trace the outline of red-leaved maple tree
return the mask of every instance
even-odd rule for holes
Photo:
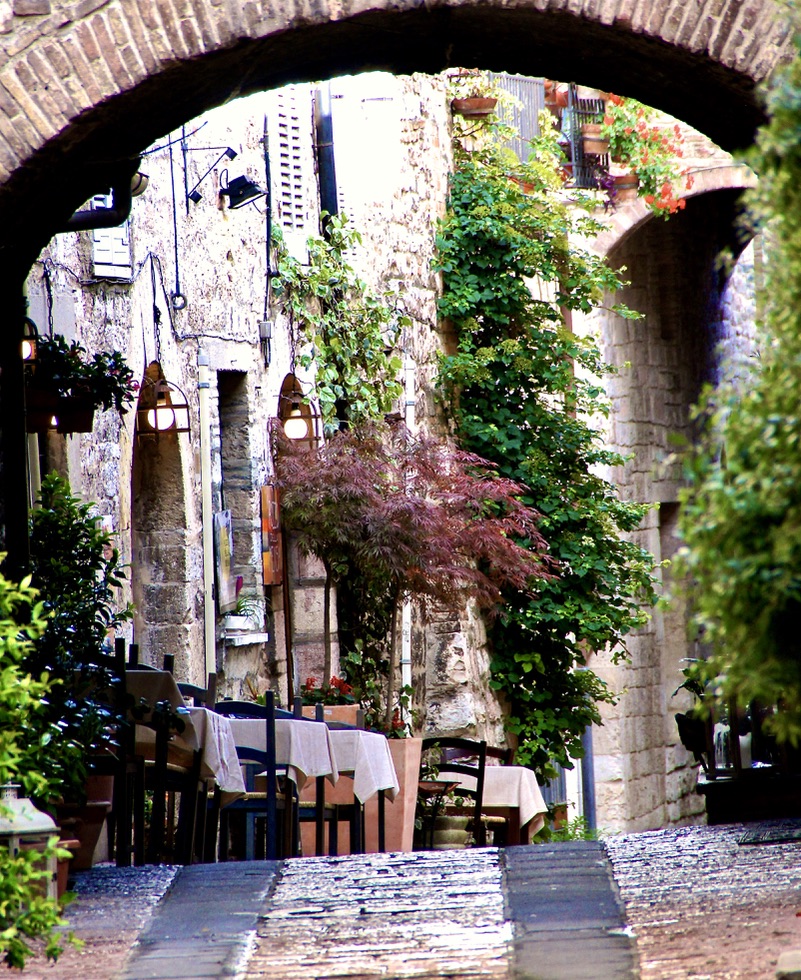
[[[428,597],[449,609],[460,610],[469,599],[492,615],[502,601],[502,588],[534,593],[538,582],[556,571],[547,556],[547,545],[537,529],[538,513],[521,501],[523,486],[499,476],[486,460],[426,437],[412,436],[403,425],[370,425],[337,433],[316,451],[297,447],[277,433],[277,474],[284,526],[293,533],[302,552],[319,558],[326,571],[324,614],[325,652],[324,677],[331,675],[331,587],[344,586],[362,597],[362,616],[376,622],[376,610],[383,611],[388,655],[382,725],[389,729],[395,708],[398,655],[398,612],[405,598]],[[359,635],[358,621],[351,630],[352,638]]]

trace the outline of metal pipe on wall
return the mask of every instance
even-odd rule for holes
[[[203,572],[204,614],[204,642],[206,674],[216,673],[216,618],[215,611],[213,549],[212,484],[211,445],[209,358],[207,353],[201,348],[197,354],[200,428],[201,488],[202,520]]]

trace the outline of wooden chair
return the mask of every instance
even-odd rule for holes
[[[145,795],[145,760],[135,753],[134,724],[128,713],[129,708],[125,674],[125,639],[116,638],[113,656],[102,654],[96,657],[98,672],[104,675],[101,683],[108,692],[110,709],[114,718],[114,734],[117,744],[116,751],[91,758],[90,771],[102,775],[114,775],[112,807],[107,819],[109,853],[119,867],[144,864]]]
[[[432,847],[435,819],[441,813],[471,816],[471,826],[475,846],[486,846],[486,832],[481,818],[487,746],[485,741],[458,737],[438,735],[424,738],[421,747],[421,767],[420,790],[423,795],[428,794],[433,802],[423,828],[423,846]],[[445,801],[449,788],[459,796],[472,800],[472,806],[458,807]],[[475,788],[467,788],[461,785],[460,776],[475,779]]]
[[[156,731],[155,759],[145,762],[145,786],[152,791],[153,801],[146,859],[147,863],[176,862],[180,864],[191,864],[195,859],[199,800],[206,792],[206,781],[201,778],[201,751],[187,749],[181,759],[174,755],[170,760],[170,743],[174,731],[171,720],[167,715],[154,713],[149,725]],[[176,793],[181,801],[178,810],[177,829],[174,833]]]
[[[501,847],[520,842],[520,817],[519,808],[508,806],[489,806],[482,801],[481,819],[484,829],[485,838],[491,830],[493,837],[493,845]],[[486,759],[497,759],[501,766],[514,765],[515,749],[505,749],[487,745],[486,752]]]
[[[216,705],[217,677],[216,673],[209,673],[208,675],[206,688],[185,682],[177,682],[177,686],[182,696],[187,703],[191,702],[195,707],[204,707],[210,710],[216,710]]]
[[[136,722],[155,731],[155,746],[153,757],[145,759],[145,789],[152,794],[150,829],[144,861],[148,863],[176,862],[182,864],[192,863],[197,856],[199,799],[205,800],[208,787],[200,775],[201,763],[201,751],[187,749],[182,753],[170,752],[170,744],[181,720],[175,718],[172,712],[153,711],[146,720]],[[127,670],[144,671],[159,671],[156,667],[139,662],[138,644],[130,644]],[[173,658],[169,654],[164,657],[164,670],[172,674]],[[176,830],[176,797],[180,800]]]
[[[264,706],[255,702],[226,700],[217,703],[214,710],[228,717],[263,719],[265,726],[264,749],[237,744],[236,749],[243,772],[246,789],[246,795],[223,809],[219,807],[219,793],[216,800],[216,815],[219,821],[219,857],[221,861],[228,859],[231,813],[245,812],[245,859],[255,859],[257,818],[263,818],[265,825],[264,855],[267,860],[274,860],[281,857],[284,849],[280,829],[279,814],[286,820],[287,800],[285,794],[278,792],[278,769],[275,751],[275,715],[274,692],[267,691]],[[262,773],[266,778],[266,791],[260,792],[255,791],[255,777]]]

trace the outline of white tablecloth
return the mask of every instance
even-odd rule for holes
[[[384,790],[389,798],[394,800],[400,789],[387,738],[383,734],[357,729],[332,729],[330,733],[331,740],[335,748],[339,772],[353,774],[353,793],[362,804],[380,790]]]
[[[337,756],[329,729],[326,724],[298,719],[276,719],[276,763],[288,766],[287,773],[300,790],[312,777],[325,776],[333,785],[337,781],[339,772]],[[236,744],[264,750],[266,746],[266,727],[263,719],[228,718]]]
[[[188,719],[191,723],[194,740],[193,748],[201,748],[201,759],[202,775],[212,775],[223,793],[245,793],[244,782],[236,751],[236,744],[229,719],[216,713],[200,707],[190,707]],[[190,738],[188,725],[187,729],[181,737],[186,741]]]
[[[536,834],[544,824],[547,808],[534,772],[526,767],[513,766],[486,766],[483,800],[485,806],[497,806],[518,807],[520,816],[520,827],[530,823],[529,834]],[[455,781],[468,788],[475,788],[475,780],[452,773]],[[448,779],[449,775],[445,767],[440,767],[438,779]]]

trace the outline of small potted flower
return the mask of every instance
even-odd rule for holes
[[[317,677],[309,676],[301,687],[301,696],[304,707],[303,714],[310,717],[314,716],[317,704],[322,704],[324,708],[324,717],[326,721],[338,721],[353,725],[357,724],[360,706],[356,700],[352,687],[347,681],[337,676],[331,676],[329,683],[317,687]]]
[[[469,119],[484,119],[495,112],[498,100],[494,87],[485,73],[477,69],[465,69],[448,76],[448,90],[451,97],[451,108],[454,115],[459,115]]]
[[[610,94],[608,99],[601,129],[601,135],[609,141],[609,151],[612,161],[626,168],[627,173],[615,175],[615,184],[621,189],[627,179],[631,186],[636,178],[638,194],[653,213],[666,218],[685,207],[685,202],[678,189],[683,182],[683,189],[690,190],[694,180],[686,168],[682,168],[683,137],[678,123],[672,129],[654,122],[655,111],[634,100]]]
[[[75,340],[69,345],[63,336],[56,335],[51,338],[38,338],[35,359],[26,362],[26,403],[28,431],[45,431],[53,426],[55,417],[58,432],[74,432],[91,431],[94,410],[116,408],[122,415],[133,400],[138,387],[132,371],[120,352],[99,352],[90,356],[84,347]]]

